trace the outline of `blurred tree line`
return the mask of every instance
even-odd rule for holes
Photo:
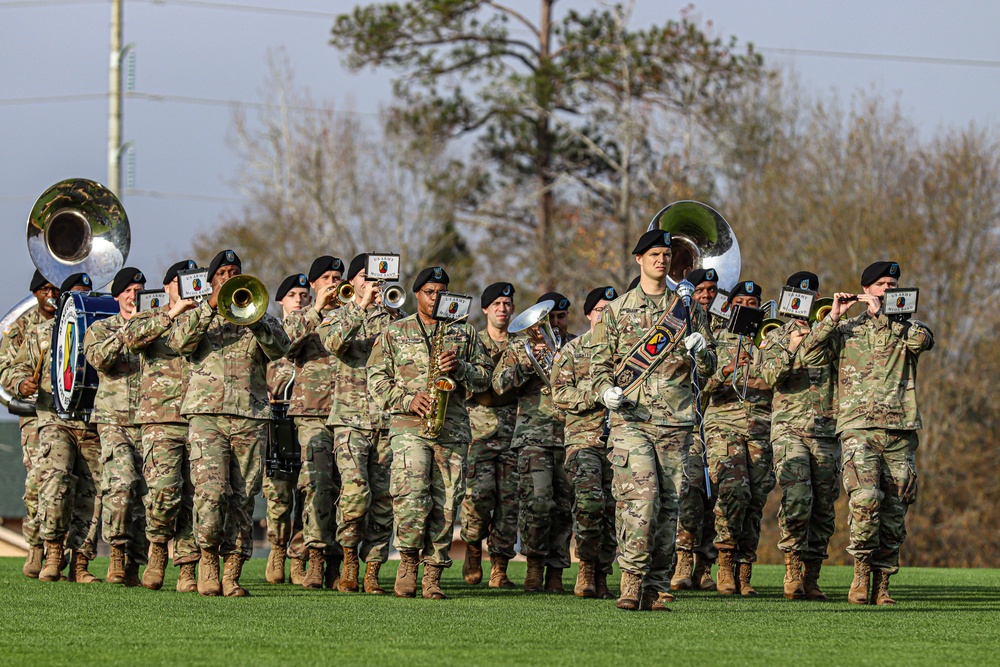
[[[1000,377],[1000,351],[990,342],[1000,323],[1000,160],[995,133],[975,126],[944,129],[924,138],[892,100],[876,92],[858,91],[849,100],[803,94],[791,77],[768,68],[751,46],[738,51],[735,38],[724,40],[689,8],[662,26],[630,29],[628,7],[554,13],[555,0],[539,0],[539,22],[487,0],[414,0],[359,8],[336,19],[331,40],[351,68],[386,67],[396,70],[396,102],[372,118],[309,96],[281,52],[274,54],[260,95],[268,106],[253,117],[235,113],[230,140],[244,161],[236,182],[248,204],[194,244],[195,256],[205,262],[221,247],[237,248],[249,270],[274,288],[289,273],[307,270],[313,257],[329,252],[346,260],[363,251],[402,251],[404,286],[423,265],[445,264],[457,290],[477,296],[488,283],[510,279],[518,288],[518,311],[547,289],[557,288],[573,300],[575,329],[586,327],[580,308],[587,290],[607,283],[623,289],[638,272],[628,251],[658,209],[676,199],[698,199],[722,211],[733,227],[742,248],[743,278],[757,280],[774,297],[788,275],[803,268],[817,272],[824,292],[857,290],[862,269],[875,260],[892,259],[902,264],[902,284],[921,288],[919,317],[935,331],[937,346],[921,359],[918,391],[924,420],[919,456],[920,498],[910,512],[903,559],[907,565],[998,566],[998,542],[993,449],[1000,435],[999,411],[989,395],[990,379]],[[778,563],[775,494],[766,512],[761,556]],[[831,562],[846,562],[846,500],[841,497]]]

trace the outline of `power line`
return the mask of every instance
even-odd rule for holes
[[[756,47],[758,51],[794,55],[874,61],[882,61],[974,67],[1000,68],[1000,60],[968,59],[945,57],[921,56],[856,52],[848,52],[808,49],[800,49],[776,47]]]
[[[101,99],[107,99],[108,93],[83,93],[79,94],[61,95],[0,99],[0,105],[48,104],[49,103],[66,102],[85,101]]]
[[[128,0],[130,4],[140,2],[157,5],[166,5],[170,4],[202,8],[228,10],[249,13],[261,13],[266,14],[329,19],[337,16],[337,12],[326,12],[254,5],[232,4],[207,0]]]
[[[241,198],[209,195],[204,195],[187,193],[169,192],[153,190],[135,189],[128,189],[124,192],[124,196],[128,197],[132,196],[161,199],[189,200],[193,201],[227,203],[243,203],[247,200]]]

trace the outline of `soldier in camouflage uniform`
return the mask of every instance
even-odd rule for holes
[[[895,604],[888,589],[889,577],[899,570],[899,550],[906,536],[905,517],[908,508],[917,498],[916,452],[921,421],[916,398],[916,369],[919,354],[934,347],[933,335],[927,326],[906,316],[886,316],[881,303],[886,290],[897,286],[900,273],[899,264],[884,260],[868,266],[862,275],[863,294],[835,293],[832,311],[802,344],[806,353],[815,344],[827,344],[839,367],[837,431],[842,442],[844,487],[849,499],[850,552],[855,557],[855,575],[849,595],[850,603],[863,604],[869,601],[881,605]],[[859,317],[844,321],[842,316],[854,298],[868,306]]]
[[[288,350],[289,340],[277,319],[266,313],[253,324],[242,326],[229,323],[216,312],[219,289],[229,279],[241,273],[241,261],[233,250],[219,252],[209,265],[208,276],[213,292],[206,301],[179,317],[169,335],[168,346],[188,358],[190,371],[189,384],[182,403],[182,414],[189,419],[189,453],[195,492],[195,532],[201,552],[197,590],[203,595],[249,596],[248,591],[239,584],[243,564],[252,554],[252,515],[255,496],[261,491],[263,472],[262,458],[271,414],[265,377],[267,361],[281,358]],[[220,586],[219,555],[225,558],[225,572]]]
[[[313,509],[318,521],[326,521],[322,540],[335,547],[334,538],[343,549],[345,567],[337,589],[345,592],[357,592],[359,588],[359,558],[365,561],[364,591],[373,594],[385,594],[378,581],[379,568],[387,560],[393,524],[392,500],[389,495],[390,466],[392,455],[387,438],[383,436],[381,412],[371,404],[368,390],[367,363],[376,338],[398,317],[398,313],[381,306],[381,293],[377,282],[366,280],[367,255],[361,254],[352,259],[346,276],[354,289],[354,299],[333,311],[326,309],[319,328],[321,312],[312,311],[302,324],[311,331],[316,331],[316,355],[322,355],[327,381],[324,407],[327,417],[324,428],[330,435],[325,455],[333,455],[341,482],[335,517],[332,502],[316,503]],[[331,284],[324,296],[325,302],[334,299],[335,284]],[[331,489],[330,500],[336,499],[336,489]]]
[[[125,346],[123,329],[136,310],[138,294],[145,287],[145,275],[135,267],[125,267],[117,273],[112,283],[111,293],[119,305],[119,313],[93,323],[86,331],[83,346],[87,362],[97,370],[99,382],[90,423],[96,424],[101,441],[102,478],[103,538],[111,547],[110,561],[106,581],[132,587],[140,586],[139,567],[146,562],[149,545],[145,535],[145,515],[143,499],[147,492],[146,482],[142,475],[141,429],[136,425],[141,379],[139,357]]]
[[[529,560],[523,589],[528,592],[563,592],[562,571],[570,566],[570,543],[572,532],[572,488],[565,472],[565,453],[563,437],[565,418],[553,404],[546,378],[539,377],[528,357],[524,342],[529,340],[527,333],[520,333],[511,339],[493,377],[493,388],[498,394],[517,393],[518,411],[512,446],[518,453],[518,470],[519,528],[522,554]],[[555,304],[548,316],[554,333],[565,342],[570,338],[567,334],[569,299],[555,292],[539,296],[538,303],[551,300]],[[544,344],[534,343],[533,353],[537,359],[547,353]]]
[[[143,586],[156,591],[162,587],[168,556],[168,541],[174,540],[174,565],[180,568],[176,588],[177,592],[193,592],[197,591],[196,566],[200,555],[193,534],[193,488],[188,453],[188,424],[181,414],[181,403],[187,385],[188,373],[185,360],[166,344],[173,321],[196,304],[191,300],[179,300],[178,271],[196,269],[193,260],[183,260],[172,265],[165,274],[163,284],[169,298],[167,304],[134,314],[121,331],[126,349],[139,356],[141,371],[140,397],[135,422],[141,431],[142,472],[148,491],[144,499],[146,514],[146,537],[149,543],[148,563],[142,575]]]
[[[491,570],[489,587],[509,589],[516,588],[507,576],[508,561],[515,556],[514,547],[517,541],[518,495],[517,451],[511,448],[517,413],[517,398],[515,394],[499,395],[490,387],[487,391],[472,395],[469,404],[469,417],[472,430],[472,441],[469,448],[466,476],[467,482],[465,498],[462,505],[461,536],[466,545],[466,556],[463,566],[463,579],[474,586],[482,581],[482,540],[487,539]],[[487,319],[487,326],[478,336],[496,365],[508,347],[507,329],[514,310],[514,286],[506,281],[490,284],[483,292],[481,298],[482,310]]]
[[[390,441],[392,452],[390,486],[396,530],[395,545],[401,556],[394,592],[399,597],[415,597],[419,552],[423,548],[424,573],[421,584],[423,598],[445,599],[440,583],[441,570],[451,565],[452,527],[463,496],[465,459],[471,439],[465,393],[486,391],[494,364],[471,325],[461,322],[438,322],[433,317],[435,301],[450,281],[442,267],[430,267],[419,272],[413,285],[418,313],[390,324],[376,342],[368,363],[368,389],[371,400],[391,414]],[[458,384],[448,399],[443,426],[436,437],[425,436],[425,416],[434,414],[438,406],[431,394],[434,380],[445,374]]]
[[[44,544],[38,533],[38,473],[39,451],[37,416],[33,414],[19,417],[22,460],[26,470],[25,487],[23,498],[26,512],[22,525],[22,536],[30,549],[22,570],[24,575],[31,578],[37,578],[42,566],[44,555]],[[37,306],[17,318],[3,334],[3,342],[0,348],[0,382],[6,386],[6,376],[13,367],[13,362],[21,346],[30,332],[41,322],[53,319],[55,312],[55,301],[59,295],[58,289],[46,280],[36,268],[29,285],[29,290],[37,301]]]
[[[835,527],[835,502],[839,494],[840,464],[840,443],[835,434],[834,386],[837,370],[825,346],[818,346],[808,357],[798,348],[810,330],[808,322],[793,319],[784,326],[771,332],[761,347],[762,359],[761,378],[773,388],[771,439],[777,483],[782,490],[778,514],[780,534],[779,548],[785,553],[786,569],[783,595],[789,599],[827,600],[818,584],[821,564],[828,557],[827,548]],[[819,291],[819,278],[811,272],[797,272],[785,281],[788,287]]]
[[[715,371],[714,343],[705,312],[696,306],[689,310],[693,332],[688,335],[682,307],[665,283],[671,260],[671,239],[669,233],[655,229],[642,235],[633,251],[641,271],[640,285],[606,307],[592,337],[592,388],[612,412],[610,428],[611,461],[613,468],[612,490],[616,501],[616,533],[622,577],[621,594],[615,606],[628,610],[668,610],[663,603],[671,599],[669,573],[673,560],[679,501],[685,486],[685,467],[694,425],[692,378],[692,357],[702,378]],[[646,370],[640,372],[632,367],[641,357]],[[662,320],[662,328],[653,329]],[[620,383],[630,390],[627,395]]]
[[[69,580],[81,583],[101,582],[86,569],[95,556],[101,516],[101,447],[96,428],[79,418],[63,419],[55,413],[50,367],[51,357],[50,343],[55,319],[43,320],[29,332],[4,380],[6,389],[16,397],[26,399],[37,393],[36,408],[38,419],[39,453],[38,464],[38,505],[37,516],[39,536],[46,544],[46,561],[38,576],[41,581],[58,581],[64,566],[64,545],[71,550]],[[89,276],[81,273],[69,276],[60,287],[60,291],[90,291],[92,287]]]
[[[607,305],[619,296],[612,286],[594,288],[587,296],[584,305],[584,313],[590,323],[590,330],[565,345],[556,357],[551,376],[553,404],[566,413],[565,432],[566,458],[564,467],[573,489],[574,500],[573,509],[574,529],[576,536],[576,553],[580,562],[574,594],[580,597],[614,598],[607,585],[607,576],[612,573],[616,549],[615,527],[615,502],[612,491],[612,469],[608,456],[606,427],[608,411],[598,401],[599,397],[594,393],[591,375],[591,340],[594,329]]]

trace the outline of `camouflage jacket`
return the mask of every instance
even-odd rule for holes
[[[3,332],[3,342],[0,346],[0,386],[7,387],[7,376],[13,367],[13,363],[21,346],[30,332],[45,319],[36,306],[23,314],[13,322],[7,330]],[[22,429],[35,420],[36,416],[21,416],[19,420]]]
[[[257,419],[271,419],[266,381],[266,368],[268,361],[281,358],[288,350],[289,340],[279,321],[268,313],[252,325],[240,326],[229,323],[212,309],[207,301],[177,318],[168,338],[168,345],[188,359],[190,372],[189,383],[182,402],[182,414],[225,414]]]
[[[119,313],[93,323],[86,330],[83,346],[86,359],[98,372],[99,383],[90,422],[130,426],[135,424],[140,401],[141,377],[139,356],[126,348],[124,330],[127,320]]]
[[[835,388],[837,368],[825,346],[817,346],[807,355],[803,354],[802,344],[794,351],[789,351],[791,333],[797,326],[791,321],[784,326],[769,333],[762,345],[761,354],[763,361],[760,371],[761,378],[773,388],[772,411],[772,423],[780,423],[793,432],[805,437],[834,437],[836,433],[836,417]]]
[[[335,371],[329,354],[322,344],[321,337],[317,330],[323,319],[311,306],[286,315],[282,323],[290,341],[287,369],[294,372],[294,382],[288,414],[296,416],[328,417],[330,413]],[[274,393],[276,388],[269,378],[268,383]],[[271,368],[277,368],[278,362],[273,362]],[[280,367],[287,367],[283,362]]]
[[[933,335],[925,325],[917,321],[900,322],[891,320],[882,312],[873,317],[866,312],[856,318],[835,323],[827,316],[801,344],[807,353],[816,345],[827,345],[839,368],[837,407],[837,433],[852,429],[872,428],[900,430],[919,430],[922,426],[916,395],[916,374],[918,355],[933,346]]]
[[[167,312],[170,306],[164,306],[158,309],[137,313],[129,319],[123,330],[125,346],[134,353],[139,354],[141,371],[140,397],[136,424],[146,424],[187,423],[181,414],[181,405],[188,382],[188,372],[186,360],[167,345],[167,339],[173,323]]]
[[[394,320],[395,316],[380,308],[363,309],[352,301],[335,310],[324,320],[320,329],[321,347],[329,360],[329,376],[333,383],[331,390],[332,407],[325,414],[328,418],[327,423],[334,426],[347,426],[369,430],[380,424],[380,408],[369,399],[367,364],[375,341]]]
[[[411,315],[389,325],[375,343],[368,364],[368,393],[374,403],[391,414],[390,433],[407,432],[420,435],[423,430],[423,419],[408,411],[417,392],[428,392],[430,353],[433,338],[439,327],[446,326],[441,351],[454,351],[459,359],[458,368],[449,375],[459,383],[459,388],[452,392],[447,405],[444,428],[436,441],[443,443],[471,443],[471,432],[466,402],[466,392],[478,392],[486,389],[493,369],[493,362],[472,326],[466,323],[445,324],[441,322],[425,329],[417,315]]]
[[[564,432],[567,455],[576,450],[588,448],[605,448],[606,444],[601,439],[606,421],[607,411],[598,401],[598,397],[594,391],[591,373],[592,335],[589,331],[564,345],[556,357],[551,375],[552,399],[556,407],[565,412],[565,427]]]
[[[478,403],[476,397],[488,396],[494,399],[504,399],[493,392],[491,385],[486,392],[470,395],[468,405],[473,440],[485,440],[496,437],[508,440],[512,438],[515,426],[517,413],[517,403],[516,399],[504,405],[486,406]],[[507,348],[510,337],[504,342],[494,341],[485,329],[478,334],[480,339],[495,365],[499,363]]]
[[[271,400],[276,401],[283,400],[289,385],[297,380],[295,367],[293,362],[287,358],[282,358],[268,363],[266,374],[266,382]],[[294,393],[294,386],[292,390]]]
[[[494,391],[502,395],[514,391],[517,395],[517,416],[511,448],[518,449],[529,444],[544,447],[560,448],[564,446],[564,434],[565,418],[561,411],[553,405],[551,393],[530,362],[525,346],[526,334],[510,334],[507,347],[493,374],[492,385]]]
[[[592,378],[595,394],[600,397],[615,384],[616,369],[623,363],[624,359],[661,317],[674,298],[674,293],[668,289],[661,299],[644,295],[641,287],[637,287],[614,301],[605,308],[592,336]],[[666,358],[647,375],[640,386],[628,397],[636,405],[611,412],[611,426],[620,425],[627,421],[642,421],[657,425],[674,426],[694,426],[694,421],[691,356],[682,342],[687,330],[682,330],[679,334],[682,338]],[[691,313],[693,330],[702,333],[706,340],[705,354],[696,355],[697,371],[702,379],[715,372],[716,364],[715,342],[709,327],[707,313],[700,307],[693,307]]]
[[[716,340],[718,353],[717,370],[707,378],[703,392],[710,400],[705,415],[706,424],[719,425],[743,434],[758,437],[768,437],[770,433],[772,389],[761,377],[762,356],[760,350],[753,346],[751,340],[743,337],[743,349],[751,348],[751,361],[745,399],[740,400],[732,384],[734,376],[741,393],[748,368],[744,366],[739,367],[737,372],[727,377],[723,375],[723,368],[735,358],[738,339],[738,335],[722,329]]]

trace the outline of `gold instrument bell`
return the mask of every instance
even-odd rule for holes
[[[810,323],[821,321],[827,316],[832,309],[833,303],[833,297],[824,297],[824,298],[815,299],[809,319]]]
[[[230,323],[243,326],[255,323],[263,316],[267,309],[269,302],[269,294],[267,288],[260,280],[253,276],[241,274],[226,281],[219,289],[217,304],[219,314]]]

